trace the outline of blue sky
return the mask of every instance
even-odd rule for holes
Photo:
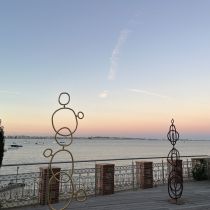
[[[79,135],[104,135],[152,137],[164,138],[173,116],[184,138],[202,138],[209,139],[210,135],[209,99],[210,85],[209,81],[210,75],[210,12],[210,1],[180,0],[175,1],[169,0],[147,0],[143,1],[139,0],[94,0],[76,0],[72,1],[38,0],[34,1],[22,0],[17,1],[5,0],[0,2],[0,72],[1,76],[0,91],[0,117],[3,121],[7,134],[48,134],[52,132],[50,121],[51,114],[58,107],[57,98],[61,91],[66,91],[70,93],[72,99],[71,104],[75,109],[84,111],[86,117],[80,123]]]

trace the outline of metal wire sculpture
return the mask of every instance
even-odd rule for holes
[[[71,191],[69,199],[68,201],[64,206],[63,208],[62,208],[58,210],[63,210],[67,208],[70,204],[74,197],[78,201],[83,201],[87,199],[86,193],[84,189],[80,189],[76,191],[73,181],[74,165],[74,159],[72,154],[70,150],[66,148],[71,145],[73,141],[73,135],[76,131],[78,126],[78,119],[83,119],[84,117],[84,113],[80,111],[76,114],[74,110],[68,107],[65,107],[69,104],[70,100],[70,95],[66,92],[62,92],[59,96],[58,101],[59,103],[62,107],[56,110],[52,115],[51,122],[52,120],[52,126],[55,132],[55,140],[58,145],[62,148],[58,150],[53,153],[53,150],[49,148],[44,151],[43,154],[46,158],[50,158],[49,166],[49,170],[52,175],[50,179],[49,180],[49,185],[55,181],[55,180],[61,184],[64,183],[68,183],[72,192]],[[54,172],[52,166],[54,157],[61,153],[61,152],[65,153],[69,156],[69,160],[71,164],[71,168],[66,172],[64,171]],[[73,113],[73,117],[75,121],[74,125],[71,128],[67,126],[59,128],[56,124],[55,121],[55,117],[58,113],[63,111],[67,111]],[[51,210],[56,210],[52,205],[50,201],[50,194],[48,190],[48,205]],[[62,138],[66,138],[70,141],[64,142],[60,142],[61,137]],[[62,98],[65,98],[65,102],[63,101],[62,103]],[[61,179],[62,176],[62,181]]]
[[[179,152],[175,147],[176,142],[179,140],[179,133],[178,133],[174,124],[174,119],[172,119],[168,134],[167,135],[168,140],[169,140],[173,147],[170,151],[167,157],[167,161],[171,166],[171,170],[168,177],[168,193],[171,198],[176,200],[176,203],[178,199],[181,198],[183,190],[183,180],[182,175],[180,172],[180,164],[178,164],[179,159],[180,161],[180,156]]]

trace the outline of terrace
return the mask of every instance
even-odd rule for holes
[[[85,164],[89,166],[88,168],[80,168],[76,167],[74,172],[73,179],[75,190],[84,189],[88,197],[87,201],[83,202],[72,202],[69,208],[75,209],[105,209],[109,208],[114,209],[136,209],[140,206],[144,209],[155,209],[156,205],[160,205],[160,209],[175,208],[179,208],[178,205],[172,205],[168,202],[169,198],[167,191],[168,163],[167,165],[166,157],[152,157],[148,158],[122,159],[91,160],[91,161],[77,161],[75,166]],[[38,168],[48,163],[35,163],[32,165],[37,167],[37,172],[23,173],[19,173],[19,170],[22,166],[26,168],[31,166],[31,164],[8,165],[4,165],[1,170],[11,168],[16,169],[16,173],[10,174],[0,175],[0,202],[3,209],[14,207],[24,209],[48,209],[47,205],[43,206],[39,205],[40,201],[39,187],[40,187],[40,174]],[[183,161],[182,165],[184,185],[184,191],[182,200],[184,208],[186,205],[197,204],[208,205],[208,200],[205,201],[210,194],[209,181],[201,182],[193,181],[192,172],[192,158],[204,158],[207,156],[203,155],[201,156],[182,156]],[[115,163],[114,174],[114,195],[100,196],[97,192],[95,163]],[[153,161],[153,188],[147,189],[141,189],[138,181],[136,161]],[[61,178],[59,189],[59,204],[54,204],[62,207],[62,203],[68,199],[71,193],[71,188],[68,183],[62,181],[62,176]],[[66,164],[68,162],[61,162],[59,163],[54,163],[55,165]]]

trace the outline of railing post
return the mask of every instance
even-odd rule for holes
[[[187,168],[188,180],[190,178],[189,167],[188,162],[188,158],[187,161]]]
[[[162,180],[163,184],[165,184],[165,180],[164,171],[164,163],[162,158]]]
[[[80,188],[81,182],[80,178],[81,180],[81,173],[79,173],[79,190]]]
[[[134,178],[135,180],[134,169],[134,163],[132,159],[132,179],[133,191],[135,188],[135,181]]]
[[[62,193],[63,189],[63,179],[62,181],[63,177],[64,176],[60,176],[60,184],[61,182],[60,186],[59,193]]]
[[[34,186],[33,193],[34,198],[36,194],[36,179],[34,177],[34,181],[33,184]]]
[[[17,182],[19,170],[19,166],[17,166],[17,167],[16,180],[16,184]]]
[[[95,167],[95,197],[97,194],[97,168]],[[96,166],[96,160],[95,162],[95,166]]]
[[[16,180],[16,185],[17,183],[19,171],[19,166],[17,166]],[[18,200],[18,194],[16,190],[15,196],[15,200]]]
[[[24,188],[22,188],[22,196],[21,196],[23,199],[24,195]],[[25,183],[25,179],[22,179],[22,183],[24,184]]]

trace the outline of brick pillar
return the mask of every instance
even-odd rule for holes
[[[210,180],[210,158],[208,155],[208,158],[205,158],[206,163],[207,167],[206,171],[208,180]]]
[[[136,174],[137,184],[140,188],[144,189],[148,188],[152,188],[153,186],[153,162],[146,162],[140,161],[136,161]]]
[[[49,181],[52,176],[51,169],[50,171],[48,167],[41,167],[40,170],[39,190],[39,204],[44,205],[48,204],[48,197],[49,195],[49,200],[51,204],[56,203],[59,201],[59,182],[54,178],[52,178],[50,184]],[[60,173],[59,173],[61,169],[59,168],[52,168],[54,174],[56,174],[57,173],[59,174],[55,176],[59,181],[60,177]]]
[[[97,164],[95,165],[96,173],[96,178],[95,176],[96,184],[96,194],[103,195],[113,194],[114,192],[114,164]]]

